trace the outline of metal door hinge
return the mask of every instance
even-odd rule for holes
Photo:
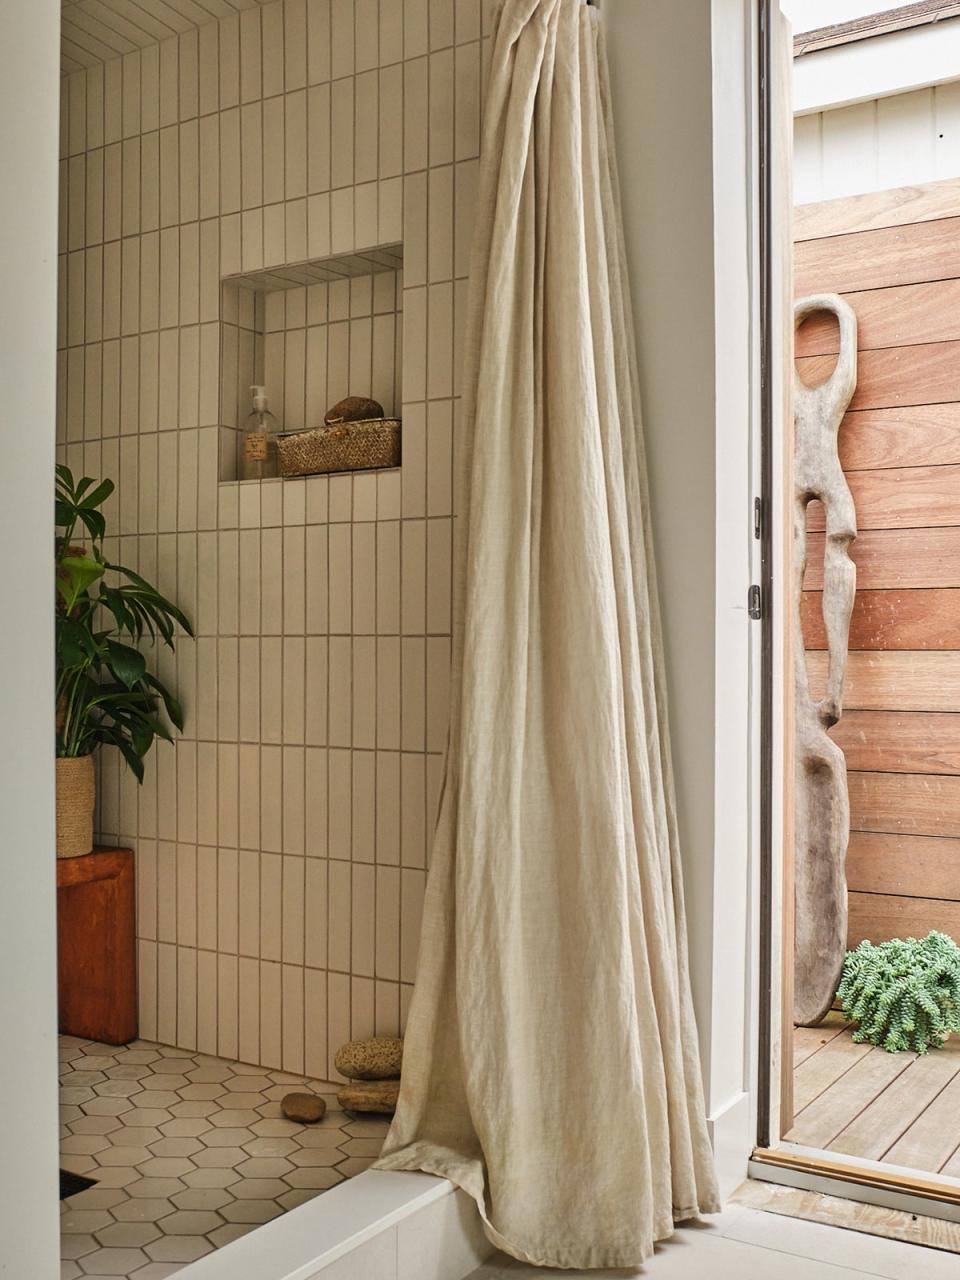
[[[748,613],[750,618],[754,620],[760,620],[762,616],[762,607],[761,590],[760,586],[756,584],[752,584],[749,588],[748,595]]]
[[[759,540],[762,535],[762,500],[759,496],[754,498],[754,537]]]

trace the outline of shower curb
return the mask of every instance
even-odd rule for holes
[[[368,1280],[463,1280],[495,1251],[483,1233],[475,1203],[448,1181],[428,1174],[368,1170],[269,1222],[177,1272],[185,1280]]]

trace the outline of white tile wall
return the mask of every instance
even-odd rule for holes
[[[151,753],[142,789],[109,753],[101,760],[98,828],[103,841],[137,848],[141,1033],[188,1048],[332,1079],[332,1052],[347,1037],[398,1029],[414,978],[424,877],[444,747],[451,586],[450,570],[456,355],[479,144],[480,0],[276,0],[69,75],[63,97],[58,431],[61,455],[76,469],[118,480],[108,507],[111,552],[155,580],[191,614],[197,634],[155,662],[182,694],[188,721],[182,738]],[[250,368],[259,364],[284,426],[307,424],[342,393],[370,391],[404,418],[404,464],[400,471],[259,484],[220,482]],[[404,271],[256,298],[220,285],[221,277],[403,240]]]

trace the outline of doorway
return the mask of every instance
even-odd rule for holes
[[[873,944],[860,963],[888,963],[895,938],[915,956],[932,930],[949,967],[960,928],[960,791],[960,719],[953,689],[958,656],[955,630],[960,584],[954,551],[960,517],[960,490],[955,489],[960,388],[954,375],[956,256],[960,244],[960,165],[950,156],[956,133],[947,112],[957,85],[940,81],[932,40],[956,38],[946,14],[937,34],[925,20],[939,6],[915,5],[892,14],[865,15],[796,37],[792,50],[801,107],[793,132],[797,197],[790,236],[776,200],[787,196],[772,185],[766,214],[771,244],[791,250],[794,298],[838,294],[856,317],[857,384],[839,426],[837,456],[856,511],[857,536],[849,548],[858,581],[849,626],[841,715],[828,734],[843,754],[850,837],[844,840],[844,949]],[[783,815],[771,784],[767,802],[770,921],[768,945],[771,1001],[762,1057],[773,1063],[753,1171],[756,1176],[820,1189],[886,1204],[913,1196],[921,1212],[954,1217],[960,1198],[960,1041],[954,1033],[925,1047],[916,1036],[903,1044],[867,1025],[850,993],[794,1026],[794,818],[804,778],[794,774],[795,723],[792,675],[767,715],[768,753],[782,752]],[[806,568],[799,597],[801,661],[814,701],[824,696],[829,658],[823,606],[825,530],[822,507],[815,502],[806,507]],[[838,324],[818,313],[796,332],[795,368],[804,385],[821,384],[839,360]],[[876,59],[879,36],[913,50],[932,82],[899,94]],[[855,63],[877,94],[869,102],[837,103],[840,61],[852,83]],[[785,585],[782,616],[772,618],[767,688],[776,688],[776,641],[788,644],[792,601]],[[767,324],[793,329],[767,298]],[[780,510],[785,522],[793,497],[785,481]],[[767,104],[769,128],[776,128],[775,108]],[[818,77],[824,101],[815,109]],[[781,424],[788,438],[793,413]]]

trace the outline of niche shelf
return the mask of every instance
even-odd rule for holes
[[[403,246],[397,243],[340,255],[227,276],[221,279],[220,482],[237,482],[240,432],[250,408],[249,386],[263,384],[282,431],[319,426],[328,408],[346,395],[368,395],[381,403],[387,416],[401,416]]]

